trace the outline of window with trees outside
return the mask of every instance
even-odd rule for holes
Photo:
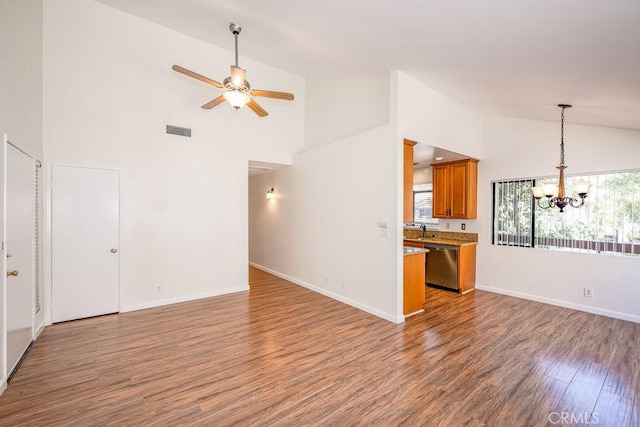
[[[571,189],[574,181],[585,180],[590,182],[591,186],[584,206],[578,208],[566,207],[564,213],[560,213],[558,208],[543,209],[539,207],[532,195],[531,187],[547,183],[557,183],[557,177],[502,181],[493,182],[493,229],[492,244],[497,245],[532,247],[568,251],[633,256],[640,256],[640,170],[584,175],[567,176],[565,181],[567,190]]]
[[[427,225],[437,227],[438,223],[438,219],[434,219],[432,216],[432,205],[433,201],[432,192],[432,183],[427,183],[423,184],[415,184],[413,187],[413,222]]]

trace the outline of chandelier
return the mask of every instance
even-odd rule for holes
[[[573,106],[566,104],[557,104],[561,109],[561,133],[560,156],[560,164],[556,167],[559,171],[559,178],[557,187],[553,184],[545,184],[541,186],[532,187],[533,195],[537,201],[539,207],[546,209],[554,207],[558,207],[560,212],[564,212],[564,207],[569,206],[576,208],[583,206],[589,189],[590,183],[587,181],[578,181],[573,184],[574,190],[580,198],[579,200],[574,197],[569,197],[565,195],[564,169],[568,168],[564,165],[564,112],[566,108],[570,108]],[[543,197],[547,198],[542,201]]]

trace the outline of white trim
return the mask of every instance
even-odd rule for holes
[[[207,298],[239,292],[249,291],[249,285],[232,288],[226,288],[208,292],[186,295],[178,297],[152,301],[143,303],[129,305],[121,307],[121,313],[129,312],[162,306]]]
[[[44,162],[43,167],[43,184],[42,188],[43,194],[43,203],[44,207],[43,218],[42,242],[43,248],[43,269],[42,273],[44,294],[41,309],[44,309],[43,318],[46,325],[52,325],[52,309],[51,305],[52,285],[52,236],[51,232],[52,220],[51,212],[52,208],[51,192],[52,170],[52,164],[48,162]]]
[[[0,385],[0,396],[2,395],[5,390],[6,390],[7,386],[6,377]]]
[[[404,315],[405,321],[408,318],[425,312],[425,309],[423,308],[418,310],[417,310],[408,314]]]
[[[8,135],[4,132],[2,148],[0,147],[0,224],[0,239],[2,243],[2,247],[0,251],[0,283],[2,287],[0,294],[2,300],[0,303],[0,315],[3,319],[0,323],[0,377],[2,377],[3,384],[1,387],[3,392],[7,385],[8,369],[8,358],[7,354],[8,350],[7,334],[8,336],[7,321],[7,278],[6,274],[7,270],[5,241],[7,233],[6,222],[7,215],[6,208],[7,155]]]
[[[305,282],[254,263],[249,261],[249,265],[256,268],[278,277],[323,295],[371,314],[393,323],[399,324],[404,322],[404,316],[397,317],[360,303],[356,301],[315,286]]]
[[[46,327],[47,326],[48,326],[45,322],[44,318],[43,318],[40,324],[35,328],[34,335],[34,344]]]
[[[638,323],[640,323],[640,316],[633,315],[590,306],[583,305],[555,299],[551,298],[542,297],[534,295],[515,291],[476,284],[475,288],[478,290],[501,294],[518,298],[539,302],[562,307],[590,313],[618,319]]]

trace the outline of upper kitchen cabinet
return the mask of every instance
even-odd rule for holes
[[[439,218],[462,219],[477,219],[477,168],[478,160],[474,159],[468,159],[436,164],[432,164],[433,176],[433,218]]]
[[[403,197],[403,222],[408,223],[413,221],[413,160],[414,156],[413,151],[416,142],[405,139],[404,142],[404,173],[403,190],[404,188]]]

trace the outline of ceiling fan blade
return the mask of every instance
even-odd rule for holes
[[[172,68],[175,71],[196,79],[201,81],[212,85],[218,88],[223,88],[222,84],[214,80],[204,76],[182,67],[177,65],[173,65]]]
[[[224,102],[226,100],[225,99],[222,94],[211,101],[201,106],[201,108],[206,109],[211,109],[216,106]]]
[[[268,112],[261,107],[255,100],[251,99],[246,105],[255,112],[258,116],[263,117],[267,116]]]
[[[294,100],[294,95],[290,93],[254,89],[250,93],[255,96],[271,98],[283,100]]]

